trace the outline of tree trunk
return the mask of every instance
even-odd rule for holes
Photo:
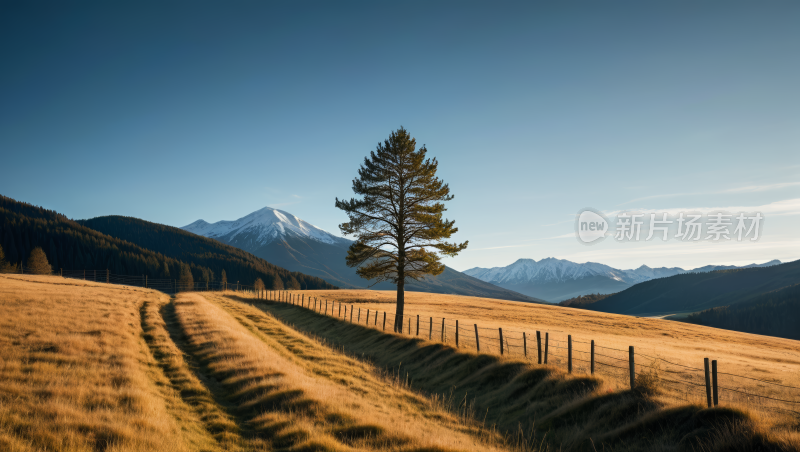
[[[398,333],[402,332],[402,323],[404,312],[404,278],[397,283],[397,292],[396,313],[394,327],[394,331]]]

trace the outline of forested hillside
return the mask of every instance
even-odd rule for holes
[[[690,315],[684,320],[688,322],[708,326],[751,333],[781,337],[792,339],[800,339],[800,283],[785,288],[763,294],[748,302],[734,305],[714,308]]]
[[[766,267],[716,271],[707,273],[688,273],[642,282],[609,297],[587,305],[588,309],[604,312],[634,315],[650,315],[685,312],[692,312],[751,301],[764,293],[780,289],[800,282],[800,260],[783,264]]]
[[[598,294],[590,294],[576,297],[565,300],[558,303],[558,305],[565,307],[570,307],[582,309],[592,309],[588,306],[615,294]]]
[[[296,272],[290,272],[240,250],[211,240],[186,233],[178,229],[137,220],[129,224],[134,225],[146,224],[152,227],[130,226],[134,237],[148,237],[147,243],[152,244],[155,249],[102,233],[53,211],[47,210],[0,195],[0,241],[6,260],[12,264],[24,264],[33,248],[42,247],[53,269],[81,269],[108,270],[112,273],[123,275],[146,275],[152,278],[177,278],[183,265],[188,265],[195,281],[219,281],[224,270],[230,283],[239,281],[243,284],[252,284],[258,277],[263,280],[267,288],[274,289],[288,288],[331,289],[335,287],[321,279]]]

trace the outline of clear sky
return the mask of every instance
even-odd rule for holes
[[[445,263],[457,269],[508,265],[517,259],[554,257],[626,268],[642,265],[695,267],[707,264],[738,264],[800,258],[800,6],[799,2],[549,2],[243,2],[0,2],[0,194],[59,211],[76,219],[117,213],[180,227],[201,218],[210,222],[236,219],[264,206],[280,208],[335,234],[346,216],[334,208],[334,197],[349,198],[351,181],[364,157],[401,124],[440,161],[440,175],[456,194],[447,213],[461,230],[453,239],[470,241],[470,249]],[[589,248],[574,238],[574,216],[584,206],[608,213],[629,209],[663,210],[732,209],[763,212],[762,238],[756,243],[618,243],[610,239]]]

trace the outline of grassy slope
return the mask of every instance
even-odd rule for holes
[[[444,345],[382,333],[282,304],[265,304],[262,311],[241,301],[253,301],[230,294],[186,294],[173,303],[162,294],[147,290],[43,277],[2,275],[0,281],[0,322],[0,449],[5,450],[392,450],[406,451],[548,449],[548,444],[560,450],[698,450],[798,450],[796,434],[771,429],[735,410],[665,405],[659,396],[649,392],[616,391],[599,378],[568,376],[556,369],[498,357],[461,352]],[[720,437],[714,447],[701,447]],[[320,335],[316,339],[296,330]]]
[[[471,419],[463,422],[429,400],[397,385],[390,384],[370,367],[306,337],[250,306],[232,301],[232,297],[213,294],[179,296],[175,305],[176,314],[188,339],[188,350],[202,361],[209,376],[219,381],[227,399],[235,406],[233,411],[253,435],[271,439],[272,446],[306,450],[395,450],[412,451],[467,450],[499,450],[498,436],[480,430]]]
[[[174,303],[163,294],[144,289],[88,283],[47,276],[0,275],[2,326],[0,338],[0,450],[118,450],[122,451],[167,450],[173,451],[262,450],[396,450],[400,451],[507,450],[501,436],[481,428],[475,420],[454,415],[439,403],[411,391],[369,366],[337,352],[296,332],[254,308],[216,296],[232,313],[196,294],[181,294]]]
[[[138,315],[143,303],[159,304],[169,299],[155,291],[68,280],[46,276],[0,275],[0,450],[9,451],[47,450],[86,451],[112,449],[117,451],[188,450],[222,450],[193,411],[170,385],[143,338]]]
[[[435,317],[434,332],[438,329],[442,316],[450,322],[456,319],[471,328],[473,324],[493,330],[493,336],[481,342],[482,350],[496,351],[497,329],[503,327],[505,338],[513,343],[521,344],[520,331],[528,332],[528,338],[535,337],[535,331],[548,332],[554,361],[563,358],[563,350],[554,349],[553,345],[565,346],[568,333],[573,336],[576,358],[588,360],[589,341],[593,339],[598,346],[627,350],[632,344],[638,352],[683,365],[702,368],[704,356],[718,360],[721,371],[800,387],[800,363],[799,342],[792,340],[710,328],[692,324],[652,318],[642,318],[548,305],[543,305],[470,297],[406,292],[406,314],[421,315],[421,331],[428,332],[428,317]],[[395,309],[395,293],[387,291],[339,290],[335,291],[302,291],[297,293],[322,299],[341,301],[358,309],[393,313]],[[721,375],[719,384],[727,387],[753,389],[750,381]],[[627,359],[627,353],[613,353],[618,358]],[[521,347],[512,349],[513,354],[520,355]],[[704,391],[699,391],[697,401],[705,397]],[[762,392],[766,389],[758,386],[757,391]],[[470,339],[471,335],[466,333],[464,339]],[[529,338],[529,347],[534,347]],[[584,364],[577,362],[579,368]]]
[[[397,373],[401,379],[407,378],[413,387],[448,402],[453,410],[469,413],[509,434],[513,443],[529,446],[547,444],[562,450],[731,450],[799,450],[799,435],[782,430],[770,431],[743,413],[729,408],[704,409],[696,405],[675,406],[666,404],[653,392],[612,391],[601,379],[587,376],[571,377],[552,367],[531,365],[527,362],[488,355],[478,355],[420,339],[385,333],[314,313],[292,305],[259,301],[256,306],[295,327],[351,354]],[[718,437],[725,437],[726,441],[713,444]]]

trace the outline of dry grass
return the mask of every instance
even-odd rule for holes
[[[68,451],[109,451],[196,450],[207,445],[209,440],[195,424],[177,394],[168,386],[142,337],[139,310],[143,302],[162,303],[167,297],[152,291],[78,281],[68,281],[52,276],[0,275],[0,450],[9,451],[49,450]]]
[[[473,323],[487,330],[481,330],[481,351],[498,352],[498,328],[502,327],[513,354],[520,355],[522,351],[521,332],[528,332],[528,345],[531,355],[535,354],[535,331],[550,332],[550,362],[564,366],[567,334],[571,334],[574,342],[575,372],[588,374],[589,342],[594,339],[598,347],[596,351],[620,360],[597,358],[626,368],[628,346],[635,346],[636,353],[659,359],[661,366],[661,376],[675,381],[702,383],[703,374],[696,371],[673,373],[684,369],[671,363],[702,369],[704,357],[718,360],[719,371],[800,388],[800,341],[743,333],[660,319],[635,317],[554,306],[464,296],[406,292],[405,314],[420,315],[423,334],[427,337],[429,317],[434,317],[434,331],[440,329],[441,318],[457,320],[469,329],[462,331],[462,347],[474,347]],[[334,291],[301,291],[305,295],[354,305],[356,309],[394,313],[395,291],[338,290]],[[800,390],[790,390],[767,384],[720,374],[718,383],[723,387],[796,401],[795,410],[800,406]],[[721,390],[722,403],[766,412],[778,407],[784,408],[793,406]],[[705,390],[687,384],[671,387],[670,392],[683,401],[705,403]],[[620,377],[606,381],[616,389],[624,389],[627,384],[625,372],[598,364],[597,371],[602,375]],[[651,359],[638,357],[639,366],[648,365]],[[448,334],[447,339],[452,344],[453,334]],[[619,350],[600,350],[601,346]],[[774,414],[776,422],[783,415]],[[416,332],[414,319],[411,330]]]
[[[253,297],[239,293],[184,293],[175,301],[156,291],[43,276],[0,275],[0,450],[132,451],[379,450],[416,451],[473,450],[625,450],[800,450],[797,419],[768,423],[740,410],[665,402],[656,371],[640,374],[641,392],[614,390],[614,381],[582,375],[569,376],[556,366],[533,366],[530,361],[483,354],[402,335],[387,334],[280,303],[254,303]],[[528,309],[580,327],[600,338],[615,335],[574,315],[608,316],[606,321],[624,322],[616,316],[490,300],[463,297],[447,300],[435,295],[425,298],[409,293],[409,312],[447,316],[470,313],[490,325],[495,312],[500,323],[530,314]],[[351,299],[369,300],[383,292],[352,292]],[[651,340],[654,333],[642,331],[631,340]],[[371,308],[392,307],[386,299]],[[349,296],[341,291],[323,295],[334,295]]]
[[[263,438],[265,446],[303,450],[503,450],[499,435],[483,430],[474,420],[460,418],[439,406],[435,402],[397,384],[390,384],[369,365],[339,353],[295,331],[253,307],[231,301],[227,296],[215,294],[183,294],[177,298],[175,309],[192,352],[206,364],[208,374],[218,380],[236,406],[236,411],[255,437]]]
[[[640,388],[636,391],[614,389],[615,383],[602,376],[568,375],[560,367],[537,365],[519,358],[484,354],[414,337],[383,332],[322,315],[288,304],[256,301],[250,302],[296,329],[326,342],[334,349],[340,349],[413,382],[413,387],[441,400],[448,400],[451,412],[470,411],[472,418],[485,419],[507,435],[508,442],[521,448],[544,444],[560,450],[610,450],[625,451],[648,450],[800,450],[797,417],[782,418],[785,423],[776,423],[759,413],[724,406],[708,409],[699,404],[686,403],[662,396],[658,373],[643,372],[639,379]],[[719,439],[728,434],[724,442]]]

